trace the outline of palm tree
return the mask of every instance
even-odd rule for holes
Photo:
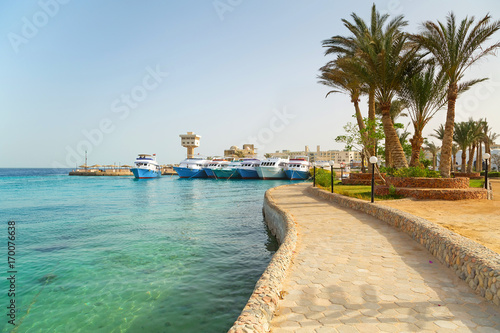
[[[440,74],[436,75],[434,65],[428,65],[424,70],[417,73],[412,77],[406,80],[400,93],[401,97],[405,102],[408,107],[409,114],[414,128],[414,134],[410,141],[412,148],[410,166],[420,166],[420,151],[424,141],[422,135],[423,129],[434,115],[446,104],[445,93],[445,80],[444,75]]]
[[[432,154],[433,158],[433,170],[436,171],[437,158],[437,154],[438,154],[441,148],[442,147],[437,146],[432,142],[426,142],[426,145],[425,150],[426,150]]]
[[[461,171],[462,173],[466,172],[466,153],[467,149],[471,143],[471,137],[470,133],[471,131],[470,122],[460,122],[454,124],[454,140],[460,148],[461,152]]]
[[[453,144],[452,147],[452,172],[455,172],[456,166],[456,155],[458,152],[460,150],[458,145],[457,144]]]
[[[442,141],[444,139],[444,135],[445,129],[443,124],[440,124],[438,128],[436,129],[434,129],[434,133],[430,135]]]
[[[351,73],[346,72],[337,62],[332,62],[320,68],[321,74],[318,78],[320,79],[318,82],[329,87],[336,88],[328,92],[325,97],[327,97],[332,93],[346,93],[350,97],[355,109],[355,113],[361,137],[362,143],[365,148],[368,148],[368,133],[366,132],[366,128],[359,106],[360,96],[364,89],[360,81]]]
[[[493,54],[500,45],[499,41],[486,48],[481,47],[500,27],[500,21],[495,21],[490,24],[491,18],[488,14],[474,25],[474,17],[466,18],[457,26],[454,13],[449,13],[446,24],[439,22],[437,24],[430,21],[424,22],[421,34],[411,36],[412,40],[430,52],[445,74],[448,82],[448,88],[447,92],[448,106],[444,136],[442,144],[442,153],[440,167],[442,177],[450,177],[451,152],[455,115],[455,105],[458,95],[459,87],[467,88],[486,79],[477,79],[465,82],[461,82],[467,69],[478,60],[488,55]]]
[[[375,97],[381,108],[382,120],[384,131],[386,138],[386,150],[389,150],[392,160],[391,166],[397,168],[407,167],[408,165],[403,149],[399,141],[395,127],[390,115],[391,104],[397,93],[401,88],[403,83],[408,77],[409,70],[417,61],[417,47],[408,45],[406,35],[399,31],[385,31],[379,43],[371,44],[367,50],[358,52],[358,57],[354,59],[346,59],[352,71],[356,73],[360,79],[368,84],[375,89]]]
[[[482,120],[476,121],[475,122],[471,117],[468,122],[469,132],[468,134],[470,142],[469,145],[469,158],[467,164],[467,172],[470,173],[473,171],[473,163],[475,155],[476,149],[482,137]]]
[[[375,3],[373,4],[371,12],[371,20],[369,25],[362,19],[354,13],[351,14],[354,24],[342,18],[345,27],[351,32],[352,36],[346,37],[337,35],[323,41],[322,45],[327,48],[325,55],[336,54],[342,57],[346,57],[355,58],[360,50],[367,51],[372,48],[372,44],[378,44],[384,35],[383,30],[384,24],[386,27],[386,35],[395,32],[407,24],[403,19],[403,16],[397,16],[387,24],[386,23],[389,17],[387,14],[381,15],[376,9]],[[368,119],[375,124],[375,89],[374,85],[368,82]],[[375,129],[370,128],[368,136],[370,140],[369,149],[370,156],[375,156]]]

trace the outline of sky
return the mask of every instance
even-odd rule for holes
[[[36,1],[2,1],[0,5],[0,104],[0,167],[73,167],[84,163],[86,150],[89,164],[131,164],[138,153],[156,153],[160,164],[177,163],[185,158],[186,150],[180,144],[179,134],[192,131],[201,136],[201,145],[194,152],[206,156],[223,155],[224,149],[249,143],[255,144],[260,155],[278,150],[303,150],[307,144],[313,150],[319,144],[322,150],[343,149],[343,145],[335,142],[335,137],[342,134],[345,123],[353,121],[353,107],[347,94],[332,94],[325,99],[328,88],[317,83],[318,69],[332,58],[325,56],[321,41],[335,35],[349,35],[340,19],[349,19],[352,12],[369,22],[372,1],[296,0],[193,0],[177,1],[155,0],[115,0],[103,1],[40,0]],[[499,0],[455,1],[376,0],[377,9],[392,16],[403,14],[409,22],[407,32],[418,32],[423,21],[443,21],[452,10],[461,21],[467,14],[482,17],[488,13],[495,19],[500,19],[500,4]],[[500,57],[491,56],[469,69],[466,78],[491,78],[462,95],[457,102],[456,121],[486,118],[496,133],[500,133]],[[427,135],[445,121],[446,111],[441,110],[423,132]],[[367,114],[366,98],[361,101],[362,114]],[[491,42],[500,40],[498,32]]]

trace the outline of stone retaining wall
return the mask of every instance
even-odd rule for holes
[[[393,186],[397,188],[401,187],[410,188],[454,188],[469,189],[469,178],[462,177],[456,178],[435,178],[413,177],[386,177],[386,182],[387,186]]]
[[[276,205],[271,194],[274,189],[267,190],[264,199],[263,210],[264,216],[269,228],[279,241],[280,245],[278,250],[272,258],[267,268],[258,281],[252,294],[240,315],[229,331],[230,333],[251,332],[268,332],[270,329],[270,323],[279,300],[283,282],[291,263],[291,259],[296,246],[297,234],[294,221],[290,215]]]
[[[372,174],[370,173],[350,173],[349,175],[349,179],[355,179],[370,180],[371,182]],[[379,174],[375,173],[375,179],[381,180]],[[385,178],[386,174],[384,173],[380,174]]]
[[[482,178],[480,174],[481,173],[467,173],[455,172],[453,173],[452,173],[455,178],[462,177],[466,177],[472,179],[478,179]]]
[[[472,290],[500,307],[500,255],[469,239],[424,219],[390,207],[379,206],[369,202],[332,193],[316,188],[311,187],[307,189],[308,193],[337,203],[343,206],[355,209],[373,216],[408,234],[412,238],[423,246],[442,263],[454,271],[459,278],[466,281]]]

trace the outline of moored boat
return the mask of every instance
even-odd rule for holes
[[[310,174],[309,170],[310,168],[310,162],[308,161],[308,157],[299,156],[290,160],[285,169],[285,173],[287,178],[291,180],[304,180],[309,178]]]
[[[265,180],[270,179],[286,179],[285,168],[289,160],[288,158],[284,159],[284,158],[271,157],[262,161],[258,167],[255,168],[260,178]]]
[[[210,161],[200,157],[196,157],[194,158],[188,158],[180,162],[179,166],[173,168],[181,178],[206,178],[207,176],[206,172],[203,169]]]
[[[222,179],[234,179],[241,178],[240,174],[238,173],[238,169],[241,165],[241,161],[237,160],[239,161],[233,161],[228,164],[228,165],[218,168],[213,169],[213,172],[215,176],[215,178]]]
[[[151,155],[147,154],[139,154],[134,163],[136,167],[130,169],[131,171],[137,179],[156,178],[161,176],[161,168],[156,160],[156,154]]]
[[[215,178],[215,174],[214,174],[213,170],[217,168],[221,168],[229,164],[230,162],[224,159],[218,158],[214,158],[208,163],[206,167],[203,168],[208,178]]]
[[[260,165],[261,161],[258,159],[248,158],[242,160],[241,165],[238,169],[238,173],[239,173],[241,178],[246,179],[258,179],[259,177],[258,173],[257,173],[256,168]]]

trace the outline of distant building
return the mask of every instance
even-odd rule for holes
[[[228,159],[232,159],[246,157],[255,157],[257,153],[257,148],[255,148],[253,144],[244,144],[242,149],[240,149],[236,146],[231,146],[229,150],[224,150],[224,157]]]
[[[287,157],[294,158],[300,156],[307,156],[311,162],[324,161],[334,161],[334,168],[340,168],[342,162],[343,164],[355,167],[361,165],[361,153],[357,151],[345,151],[333,150],[321,151],[320,147],[318,144],[316,151],[310,151],[308,146],[305,146],[305,151],[296,151],[284,150],[269,154],[273,157]]]
[[[183,134],[179,135],[181,138],[181,145],[186,148],[187,148],[187,157],[189,158],[193,157],[194,153],[194,148],[195,148],[199,147],[200,143],[201,136],[195,134],[195,133],[191,132],[187,132],[187,134]]]

